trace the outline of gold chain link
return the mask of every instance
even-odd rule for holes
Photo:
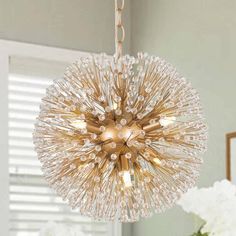
[[[116,59],[119,59],[121,57],[122,53],[122,45],[124,41],[125,37],[125,31],[124,27],[122,23],[122,11],[124,8],[124,4],[125,4],[124,0],[115,0],[115,45],[116,49],[115,53]]]

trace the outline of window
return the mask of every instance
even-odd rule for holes
[[[86,235],[107,235],[108,229],[108,225],[104,223],[92,223],[90,219],[81,216],[77,213],[70,210],[68,206],[58,197],[51,191],[42,177],[40,168],[40,164],[34,151],[32,140],[32,133],[36,117],[38,112],[41,99],[45,93],[46,88],[52,83],[52,80],[57,78],[66,67],[62,64],[57,65],[46,61],[36,61],[32,59],[20,59],[12,58],[10,62],[9,86],[8,84],[9,94],[9,162],[10,184],[10,235],[15,236],[34,236],[38,235],[41,228],[49,221],[56,221],[62,223],[77,224],[81,226],[81,231],[86,233]]]
[[[53,79],[56,79],[62,76],[67,63],[18,57],[11,57],[9,66],[8,87],[8,130],[9,176],[9,207],[10,217],[9,236],[38,236],[41,228],[49,221],[55,221],[60,223],[78,227],[85,235],[92,236],[107,236],[118,235],[118,230],[117,225],[101,222],[94,222],[90,219],[79,215],[76,211],[72,211],[48,186],[44,180],[40,169],[40,165],[33,147],[32,138],[32,133],[34,126],[35,119],[38,113],[41,99],[44,96],[47,86],[51,84]]]
[[[1,224],[0,231],[0,235],[7,236],[30,236],[39,235],[39,229],[47,222],[51,220],[74,226],[78,226],[86,235],[117,236],[121,236],[121,224],[117,223],[96,223],[87,218],[81,216],[76,212],[71,211],[69,207],[62,202],[60,198],[55,195],[41,176],[40,165],[33,149],[32,138],[32,131],[39,107],[38,106],[48,84],[52,83],[52,79],[61,77],[66,66],[80,57],[88,54],[76,51],[8,41],[4,40],[0,40],[0,105],[1,109],[0,122],[0,146],[1,150],[0,159],[0,220]]]

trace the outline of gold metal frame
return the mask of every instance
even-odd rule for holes
[[[195,184],[202,160],[199,156],[206,151],[207,128],[202,115],[202,109],[197,92],[190,85],[170,64],[157,57],[139,53],[137,58],[122,55],[122,45],[125,38],[125,31],[122,22],[122,12],[125,0],[115,0],[115,56],[112,60],[104,55],[81,59],[68,68],[62,79],[57,81],[47,90],[47,94],[42,100],[41,110],[36,123],[33,136],[36,150],[46,179],[59,195],[69,202],[72,208],[79,208],[80,213],[96,219],[109,220],[118,219],[123,222],[135,222],[141,217],[147,217],[152,215],[152,207],[159,213],[171,207],[180,195]]]
[[[227,179],[231,181],[232,178],[231,173],[231,139],[236,138],[236,132],[234,132],[226,134],[226,173]]]

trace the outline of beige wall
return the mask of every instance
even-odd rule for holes
[[[95,52],[106,52],[110,54],[114,52],[114,15],[113,11],[114,7],[114,1],[108,0],[23,0],[0,0],[0,38],[46,45],[72,49]],[[130,13],[130,1],[126,0],[126,20],[125,18],[127,32],[126,37],[126,51],[129,51],[130,37]]]
[[[132,0],[132,52],[144,51],[161,56],[176,66],[183,75],[190,80],[195,88],[199,91],[205,110],[207,121],[209,125],[209,146],[208,151],[204,157],[205,161],[199,182],[199,186],[207,186],[211,184],[215,181],[225,177],[225,132],[236,131],[236,58],[236,0]],[[187,216],[177,207],[162,215],[156,216],[151,219],[135,224],[133,228],[133,235],[138,236],[153,236],[157,235],[164,236],[189,236],[194,223],[192,216]]]

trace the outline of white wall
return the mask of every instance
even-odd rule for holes
[[[231,148],[230,146],[231,151],[230,149],[231,163],[231,170],[230,168],[231,179],[234,184],[236,184],[236,168],[234,168],[236,165],[236,138],[233,138],[230,143]]]
[[[209,125],[209,148],[204,158],[205,162],[203,166],[199,184],[201,186],[207,186],[220,179],[225,178],[225,133],[236,131],[236,62],[235,58],[236,52],[236,0],[132,0],[132,52],[145,51],[162,57],[176,66],[183,75],[190,80],[195,88],[199,91],[205,110],[206,118]],[[144,235],[149,236],[159,235],[168,236],[189,236],[193,228],[194,222],[191,216],[186,216],[179,208],[175,208],[162,215],[156,216],[151,219],[135,224],[133,228],[133,235],[138,236]]]
[[[40,0],[0,0],[0,38],[46,45],[92,52],[102,52],[104,51],[110,54],[114,52],[114,0]],[[127,0],[125,14],[126,40],[125,45],[126,51],[129,51],[130,37],[130,22],[129,17],[130,5],[130,1]]]

